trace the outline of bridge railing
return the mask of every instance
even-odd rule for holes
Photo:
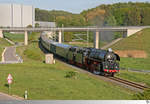
[[[89,27],[50,27],[52,28],[44,27],[38,28],[32,27],[34,28],[20,27],[0,27],[0,30],[7,31],[40,31],[38,32],[43,31],[63,31],[61,30],[66,31],[126,31],[128,29],[137,29],[150,28],[150,26],[125,26],[121,27],[117,26],[113,27],[109,26],[111,27],[106,26],[108,27],[97,27],[93,26],[95,27],[91,26],[93,27],[89,26],[91,27],[87,26]]]

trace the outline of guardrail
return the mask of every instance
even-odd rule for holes
[[[19,27],[1,27],[0,30],[7,31],[40,31],[38,32],[43,31],[62,31],[60,30],[67,31],[88,31],[86,30],[91,31],[109,31],[107,30],[116,31],[126,31],[128,29],[137,29],[150,28],[150,26],[125,26],[121,27],[117,26],[119,27],[115,26],[117,27],[57,27],[45,28],[47,27],[43,28],[33,28]]]

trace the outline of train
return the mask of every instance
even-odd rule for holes
[[[120,59],[119,55],[113,52],[112,49],[105,50],[93,48],[73,46],[61,43],[56,42],[50,39],[43,33],[42,33],[40,37],[40,42],[43,47],[47,50],[60,58],[64,60],[70,64],[72,64],[85,69],[95,74],[106,76],[107,75],[114,77],[114,75],[120,71],[119,64]]]

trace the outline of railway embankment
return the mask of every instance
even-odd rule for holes
[[[116,43],[112,46],[110,46],[113,50],[118,52],[119,55],[120,53],[121,59],[120,65],[122,68],[131,69],[135,69],[150,70],[150,63],[149,65],[150,59],[150,40],[149,42],[150,38],[150,28],[146,28],[148,29],[144,29],[140,31],[129,37],[125,38],[122,40]]]

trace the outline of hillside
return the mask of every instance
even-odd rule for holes
[[[56,22],[56,23],[58,27],[62,27],[62,23],[64,27],[71,26],[86,26],[87,24],[87,22],[85,21],[83,16],[79,14],[73,14],[69,12],[63,11],[59,11],[53,10],[51,11],[43,10],[36,8],[35,11],[35,20],[38,21],[45,21],[52,22]]]
[[[150,25],[150,12],[149,14],[150,8],[150,3],[146,2],[129,2],[127,3],[117,3],[113,4],[101,5],[97,6],[97,7],[82,11],[80,14],[75,14],[65,11],[60,11],[54,10],[50,11],[46,10],[42,10],[38,8],[35,9],[35,20],[38,21],[43,21],[56,22],[58,28],[63,26],[66,27],[71,27],[96,26],[143,26]],[[71,40],[71,36],[67,35],[70,33],[65,33],[66,35],[67,40]],[[94,39],[90,38],[90,42],[94,41],[92,40]],[[115,35],[114,33],[113,35]],[[66,40],[65,42],[67,42]]]
[[[10,46],[10,44],[4,39],[0,38],[0,62],[2,58],[2,54],[3,52],[5,47]]]
[[[150,70],[150,41],[149,42],[150,38],[150,29],[145,29],[133,35],[120,41],[111,47],[111,48],[117,52],[121,52],[120,53],[122,57],[128,57],[126,58],[121,58],[121,67],[129,68],[142,69],[148,69]]]
[[[91,9],[85,10],[79,14],[74,14],[69,12],[63,11],[51,10],[53,11],[43,10],[36,8],[35,13],[35,20],[38,21],[47,21],[51,22],[54,21],[58,24],[56,25],[60,27],[62,26],[62,23],[65,27],[70,26],[110,26],[133,26],[146,25],[150,25],[150,13],[149,15],[150,7],[150,3],[146,2],[147,3],[141,2],[130,2],[126,3],[118,3],[105,5],[103,4]]]
[[[101,26],[130,26],[149,25],[150,23],[150,19],[149,21],[150,16],[149,12],[150,8],[150,3],[139,2],[133,3],[134,2],[130,2],[126,3],[120,3],[104,5],[97,6],[96,8],[89,9],[82,12],[81,11],[81,15],[83,15],[85,17],[86,21],[92,25]]]

